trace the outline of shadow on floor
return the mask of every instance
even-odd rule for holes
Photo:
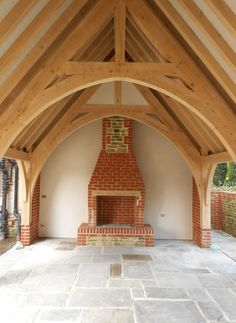
[[[8,239],[0,240],[0,255],[1,255],[10,249],[11,249],[12,246],[16,243],[16,239],[14,238],[6,238]]]

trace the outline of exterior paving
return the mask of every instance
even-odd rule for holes
[[[76,246],[73,240],[59,239],[52,239],[42,240],[29,247],[19,250],[11,249],[0,257],[0,321],[6,323],[53,323],[57,322],[104,323],[171,323],[236,322],[236,264],[235,260],[236,250],[236,239],[226,234],[219,232],[213,232],[214,249],[201,249],[189,241],[156,241],[155,248],[113,248],[109,247],[97,248],[80,247]]]

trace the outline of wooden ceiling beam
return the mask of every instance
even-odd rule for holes
[[[156,113],[161,120],[166,124],[170,125],[173,129],[180,130],[184,127],[180,127],[169,113],[164,107],[151,90],[145,87],[140,86],[136,85],[137,88],[141,94],[151,106],[155,107]],[[197,142],[198,142],[198,146],[204,147],[203,152],[207,153],[210,149],[213,151],[215,150],[210,146],[209,150],[209,142],[214,134],[208,135],[205,139],[204,134],[206,126],[202,129],[202,122],[199,118],[199,122],[197,122],[198,117],[192,114],[192,118],[194,121],[190,120],[187,123],[188,127],[188,133],[191,133],[193,129],[198,128],[196,129],[199,134]],[[166,98],[169,100],[169,108],[172,109],[174,104],[174,110],[180,106],[178,102],[169,97],[167,97],[159,93],[159,94],[163,99]],[[181,110],[182,114],[189,116],[191,112],[186,110],[182,105]],[[179,116],[180,109],[177,109],[178,113],[178,118],[180,117],[181,122],[184,122],[186,126],[186,121],[181,114]],[[201,131],[198,131],[198,129],[201,125]],[[134,58],[137,56],[132,56],[133,53],[130,55]],[[199,125],[195,127],[196,123]],[[201,121],[201,124],[198,123]],[[195,138],[195,135],[192,136]]]
[[[236,103],[236,86],[229,76],[220,65],[213,56],[207,48],[206,48],[198,37],[192,30],[171,4],[169,1],[155,0],[155,2],[159,8],[163,13],[178,32],[181,36],[192,49],[208,69],[213,76],[231,98]],[[220,1],[214,0],[210,2],[216,5],[224,2],[220,0]]]
[[[191,110],[199,116],[215,133],[224,145],[227,150],[233,155],[236,161],[236,133],[235,129],[236,119],[235,115],[219,93],[208,79],[169,31],[157,18],[144,0],[126,0],[127,10],[136,24],[149,40],[166,61],[178,63],[181,65],[183,75],[182,82],[190,89],[189,94],[191,97],[193,95],[201,99],[201,104],[205,105],[204,112],[199,105],[197,110]],[[176,96],[168,94],[182,104],[186,106],[186,104],[180,98],[184,98],[184,94],[180,95],[177,94],[177,87],[175,91]]]
[[[88,46],[79,52],[77,54],[75,58],[70,61],[91,61],[98,60],[97,56],[100,56],[96,53],[102,50],[107,44],[109,42],[112,40],[114,43],[114,34],[113,24],[112,20],[104,29]],[[114,44],[113,42],[113,46],[114,48]]]
[[[40,126],[35,126],[35,128],[33,129],[31,129],[31,133],[28,137],[26,141],[24,141],[23,146],[27,151],[32,151],[35,141],[40,137],[47,127],[53,123],[53,122],[61,112],[64,108],[67,103],[70,99],[70,97],[68,97],[57,103],[54,107],[50,107],[48,113],[46,117],[45,115],[45,120],[42,122]]]
[[[221,152],[214,154],[213,154],[203,157],[204,162],[212,164],[224,163],[230,161],[232,161],[232,157],[230,155],[227,151],[223,151],[225,152]]]
[[[125,37],[126,31],[125,33],[126,27],[126,8],[125,1],[123,0],[119,0],[116,7],[115,14],[115,18],[114,20],[115,24],[114,28],[115,32],[115,60],[117,63],[124,62],[125,60]]]
[[[57,141],[57,138],[59,135],[67,125],[71,123],[73,119],[75,119],[78,114],[80,110],[89,99],[97,90],[99,86],[95,86],[84,90],[77,99],[68,109],[64,114],[51,129],[47,134],[48,135],[44,137],[41,142],[38,142],[38,144],[35,148],[36,152],[37,150],[42,148],[37,148],[40,147],[44,147],[44,150],[48,149],[48,145],[51,145],[51,141]]]
[[[160,62],[164,63],[165,61],[160,55],[160,53],[157,53],[157,50],[153,48],[152,44],[149,41],[145,35],[139,30],[131,17],[130,16],[127,20],[127,31],[135,44],[140,47],[145,54],[149,59],[150,61],[155,62]]]
[[[117,106],[119,105],[113,104],[84,104],[86,105],[80,107],[79,112],[86,112],[88,113],[97,111],[101,111],[105,112],[106,111],[110,112],[114,112],[114,113],[120,110],[121,111],[133,112],[142,113],[147,113],[151,114],[152,112],[153,114],[155,113],[155,109],[149,105],[128,105],[124,104]]]
[[[81,22],[65,41],[57,49],[57,53],[49,58],[47,63],[31,81],[21,92],[11,105],[11,108],[4,110],[1,116],[1,120],[0,135],[2,144],[8,148],[23,128],[26,125],[39,114],[37,113],[30,103],[57,75],[55,71],[77,51],[81,48],[103,27],[110,18],[113,12],[115,5],[115,0],[103,0],[97,2]],[[24,126],[22,123],[22,117],[24,119]]]
[[[158,62],[158,59],[153,59],[152,55],[148,52],[149,51],[144,49],[148,47],[143,44],[142,45],[140,40],[133,36],[129,29],[128,27],[127,29],[127,50],[129,51],[130,49],[137,54],[134,56],[136,57],[136,61],[145,62]]]
[[[180,120],[183,125],[182,127],[185,127],[188,133],[192,134],[191,135],[195,140],[201,148],[201,154],[206,155],[210,151],[215,152],[216,146],[212,145],[211,141],[204,131],[206,126],[206,124],[204,128],[200,126],[200,124],[195,119],[199,117],[194,118],[194,116],[191,112],[186,110],[183,106],[176,101],[166,96],[162,96],[169,108],[176,117]]]
[[[99,71],[110,70],[112,76],[117,72],[124,70],[133,70],[138,74],[144,72],[149,75],[157,74],[159,76],[171,77],[172,78],[177,77],[182,73],[178,69],[178,65],[173,63],[151,63],[153,62],[146,63],[142,63],[136,62],[126,63],[128,62],[118,64],[114,62],[67,62],[58,68],[59,74],[70,75],[70,76],[74,75],[83,74],[89,70],[96,70],[99,75]]]
[[[14,73],[9,76],[4,83],[0,88],[0,103],[4,101],[6,98],[21,80],[25,78],[27,74],[33,69],[36,74],[38,67],[36,68],[38,60],[42,60],[43,57],[47,58],[49,53],[53,48],[57,42],[62,40],[62,36],[63,32],[67,27],[68,23],[73,20],[83,6],[86,0],[82,0],[80,1],[74,1],[57,20],[48,31],[30,52],[22,62],[18,65],[14,71]],[[27,82],[27,78],[24,82],[24,86]],[[68,35],[64,35],[65,38]]]
[[[198,6],[193,1],[185,0],[179,0],[178,3],[181,7],[189,16],[197,26],[203,33],[208,39],[209,43],[217,49],[221,55],[233,70],[236,71],[236,54],[219,32],[215,28],[208,19]]]
[[[231,34],[235,37],[236,37],[236,15],[233,10],[229,7],[225,1],[219,0],[205,0],[206,3],[215,14],[220,21]]]
[[[130,57],[131,56],[132,58],[132,54],[134,55],[136,59],[134,60],[137,62],[141,62],[145,60],[146,62],[150,62],[149,58],[147,57],[146,56],[142,49],[138,46],[137,47],[130,35],[128,30],[127,29],[126,42],[126,50]]]
[[[163,106],[158,100],[154,94],[149,88],[138,85],[136,85],[136,87],[140,93],[145,99],[149,104],[149,105],[153,107],[157,116],[163,123],[176,130],[180,130],[180,129],[176,123],[166,110],[165,110]]]
[[[144,0],[126,0],[129,13],[136,24],[152,44],[155,49],[159,52],[165,61],[179,64],[179,68],[182,72],[180,77],[184,84],[206,102],[213,102],[217,101],[219,108],[224,106],[228,108],[228,106],[221,96],[204,74],[174,37],[164,24],[159,21],[153,12],[148,6]]]
[[[99,84],[102,79],[116,80],[137,79],[139,84],[146,86],[149,84],[156,84],[156,86],[149,86],[172,97],[198,115],[206,122],[209,127],[219,135],[221,130],[224,135],[220,137],[225,145],[227,143],[226,139],[232,141],[232,148],[235,148],[234,140],[235,132],[235,117],[230,110],[224,106],[219,106],[217,101],[205,101],[195,93],[173,79],[166,76],[165,72],[163,77],[159,72],[164,65],[161,63],[128,63],[116,65],[116,63],[94,63],[84,62],[82,63],[72,62],[65,66],[67,66],[64,72],[71,74],[78,72],[78,74],[70,77],[50,88],[44,91],[44,93],[41,98],[38,97],[35,103],[40,109],[54,102],[54,98],[60,96],[62,97],[71,93],[82,88],[87,84]],[[166,66],[171,66],[168,62]],[[223,126],[226,122],[227,127]],[[155,66],[158,67],[155,71]],[[76,65],[78,69],[76,72]]]
[[[55,14],[63,6],[64,0],[59,0],[57,1],[50,1],[40,12],[34,19],[26,28],[18,38],[0,59],[0,65],[1,75],[4,76],[8,71],[15,63],[18,57],[20,52],[24,52],[38,33],[47,20],[50,20]],[[29,3],[32,2],[28,0]],[[14,73],[14,69],[12,72]]]
[[[30,11],[35,5],[37,2],[37,0],[21,0],[16,3],[16,5],[10,11],[3,19],[0,24],[0,44],[3,44],[7,39],[13,30],[17,28],[18,25],[21,21]]]
[[[30,160],[30,154],[23,151],[20,151],[16,149],[10,148],[9,148],[5,154],[4,157],[11,159],[17,160],[21,160],[28,161]]]

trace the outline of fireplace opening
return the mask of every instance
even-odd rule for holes
[[[131,196],[97,196],[97,225],[101,226],[102,225],[120,225],[129,226],[129,227],[134,225],[135,212],[136,198]]]

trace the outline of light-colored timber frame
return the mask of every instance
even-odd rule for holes
[[[79,22],[61,42],[56,44],[57,50],[51,54],[35,72],[28,82],[0,115],[0,155],[20,160],[20,173],[23,180],[24,196],[22,203],[22,224],[31,224],[31,196],[38,176],[44,164],[59,143],[76,130],[96,120],[113,115],[124,116],[138,121],[154,129],[163,135],[175,145],[182,155],[190,168],[198,188],[201,214],[201,229],[210,229],[210,205],[209,200],[210,185],[215,166],[219,162],[236,159],[236,118],[233,109],[170,31],[143,0],[101,0],[95,1],[75,1],[65,10],[64,18],[68,19],[87,6],[87,13],[82,19],[78,15]],[[170,4],[160,0],[154,0],[157,6],[167,18],[172,19],[175,28],[197,53],[215,78],[232,100],[236,102],[236,87],[211,55],[199,42],[182,19]],[[92,105],[86,103],[102,83],[115,81],[115,92],[114,105]],[[132,82],[148,102],[146,106],[121,105],[121,81]],[[26,60],[23,60],[12,75],[7,78],[0,88],[0,104],[4,103],[22,77],[21,75],[27,67]],[[57,41],[51,32],[42,38],[37,48],[28,55],[28,63],[36,64],[46,45]],[[220,37],[216,44],[235,69],[233,52],[225,50],[226,43]],[[192,10],[193,19],[199,11],[192,1],[180,0],[181,7]],[[15,51],[10,48],[11,55],[0,58],[0,64],[5,70],[13,61]],[[65,19],[60,18],[52,28],[56,34],[65,27]],[[32,22],[34,28],[39,28],[44,19],[42,13],[38,22]],[[48,18],[53,12],[53,4],[49,2],[47,12]],[[26,37],[21,37],[15,49],[24,45]],[[204,18],[201,22],[201,28],[205,30],[209,22]],[[60,117],[51,128],[50,123],[56,113]],[[41,129],[46,123],[49,128],[45,137]],[[35,119],[40,121],[32,130],[29,126]],[[194,135],[185,130],[184,125],[193,128]],[[31,142],[37,142],[35,148],[30,151]],[[22,140],[22,144],[14,145],[15,139]],[[113,48],[115,53],[104,61]],[[110,32],[113,22],[114,17],[114,35]],[[141,38],[136,42],[137,29]],[[126,53],[133,60],[127,62]],[[25,13],[31,8],[25,5]],[[214,30],[210,27],[209,32],[214,34]],[[51,114],[43,114],[50,109]],[[58,6],[62,5],[63,1],[59,1]],[[176,117],[177,113],[182,123]],[[101,35],[97,37],[99,31]]]

